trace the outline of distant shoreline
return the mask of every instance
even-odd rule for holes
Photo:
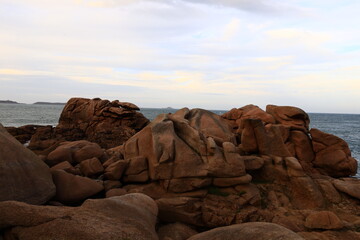
[[[36,102],[32,104],[36,105],[64,105],[67,103],[53,102]]]
[[[20,104],[18,102],[9,100],[0,100],[0,103],[11,104]]]

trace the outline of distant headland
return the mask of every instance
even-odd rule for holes
[[[64,105],[67,103],[55,102],[36,102],[32,104],[41,105]]]
[[[20,104],[18,102],[9,100],[0,100],[0,103],[11,104]]]

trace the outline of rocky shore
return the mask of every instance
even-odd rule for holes
[[[151,122],[138,112],[139,108],[133,103],[96,99],[71,98],[64,108],[57,126],[25,126],[18,128],[5,128],[0,124],[0,239],[124,239],[196,240],[215,239],[306,239],[311,240],[360,239],[360,179],[352,178],[357,172],[357,161],[353,158],[346,142],[338,137],[309,127],[310,120],[306,112],[296,107],[268,105],[265,111],[253,105],[236,108],[220,116],[206,110],[184,108],[173,114],[161,114]]]

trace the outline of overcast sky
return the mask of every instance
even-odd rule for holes
[[[252,103],[263,108],[268,104],[297,106],[308,112],[360,113],[360,1],[354,0],[161,0],[0,0],[0,99],[29,103],[40,101],[65,102],[71,97],[101,98],[132,102],[142,107],[199,107],[209,109],[230,109]]]

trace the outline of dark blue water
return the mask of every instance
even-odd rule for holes
[[[43,105],[21,104],[0,104],[0,123],[6,126],[21,126],[29,124],[44,125],[51,125],[56,126],[62,110],[64,106],[62,105]],[[335,135],[345,140],[348,144],[352,152],[352,156],[358,160],[360,160],[360,114],[328,114],[310,113],[309,115],[311,120],[310,125],[311,128],[317,128],[322,131]],[[177,109],[167,108],[144,108],[140,110],[144,115],[146,117],[151,120],[155,118],[158,114],[165,113],[173,113],[177,111]],[[226,112],[226,110],[212,110],[217,114],[222,114]],[[359,168],[357,177],[360,177],[360,164]]]

